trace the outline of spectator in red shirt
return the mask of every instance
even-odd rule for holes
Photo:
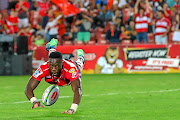
[[[37,2],[40,8],[39,14],[43,17],[44,16],[45,16],[48,11],[48,10],[50,6],[50,5],[49,1],[45,0],[36,0],[39,2]]]
[[[141,43],[142,38],[144,42],[144,43],[148,43],[147,33],[148,31],[148,20],[149,16],[148,12],[149,14],[149,9],[147,9],[147,13],[145,15],[145,10],[142,8],[141,7],[138,11],[138,6],[141,0],[138,0],[135,5],[135,10],[136,18],[135,20],[136,24],[136,28],[137,36],[136,36],[138,44],[139,43]],[[147,7],[149,7],[149,3],[148,0],[146,0],[147,4]]]
[[[10,15],[7,19],[7,26],[8,30],[7,30],[9,34],[13,34],[18,32],[18,17],[16,15],[16,11],[15,13],[14,9],[11,9]]]
[[[168,18],[170,21],[171,17],[171,12],[169,8],[168,9],[168,4],[166,3],[164,3],[163,7],[164,17]]]
[[[155,27],[156,34],[155,38],[156,44],[167,44],[168,36],[168,32],[169,34],[171,24],[169,19],[164,17],[164,12],[163,11],[159,11],[158,14],[158,18],[160,19],[156,20],[155,25],[156,23],[156,29]]]
[[[4,32],[4,23],[5,25],[3,18],[2,19],[2,14],[0,12],[0,34],[3,34]]]
[[[30,4],[25,0],[18,0],[20,1],[16,4],[16,8],[15,6],[17,13],[18,11],[18,20],[19,22],[18,27],[20,28],[24,27],[24,28],[28,26],[28,21],[29,23],[28,18],[28,11],[30,7]]]

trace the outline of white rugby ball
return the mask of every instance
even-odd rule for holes
[[[42,101],[45,106],[50,106],[54,104],[57,100],[59,96],[59,87],[56,85],[52,85],[48,87],[44,92],[42,97]]]

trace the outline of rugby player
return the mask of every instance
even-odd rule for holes
[[[77,61],[66,60],[62,59],[62,55],[61,53],[56,51],[57,42],[59,42],[55,39],[52,39],[48,44],[47,42],[46,48],[49,52],[49,57],[48,61],[41,65],[33,74],[30,78],[25,90],[25,93],[27,97],[33,105],[31,109],[39,107],[44,107],[37,99],[34,94],[33,92],[34,90],[39,84],[42,78],[45,78],[45,81],[51,84],[55,84],[59,86],[64,86],[71,85],[72,89],[72,90],[74,93],[73,104],[72,102],[71,108],[63,112],[62,113],[62,114],[66,113],[70,115],[75,113],[77,109],[81,99],[82,94],[81,81],[81,72],[83,68],[85,60],[84,57],[84,53],[82,49],[77,50]]]

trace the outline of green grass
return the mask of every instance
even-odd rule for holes
[[[28,101],[24,93],[24,90],[30,76],[0,76],[0,120],[7,120],[5,119],[14,120],[180,120],[180,79],[180,74],[123,74],[117,75],[82,75],[83,92],[83,96],[79,107],[76,114],[70,116],[65,114],[61,114],[62,111],[69,109],[72,102],[73,97],[63,98],[59,98],[57,102],[54,105],[43,108],[31,109],[32,104],[28,102],[16,104],[13,102]],[[43,80],[36,89],[34,93],[37,98],[41,99],[44,90],[50,85]],[[60,96],[74,96],[70,86],[65,86],[67,87],[60,88]],[[174,90],[176,91],[169,91]],[[115,94],[108,94],[113,93]]]

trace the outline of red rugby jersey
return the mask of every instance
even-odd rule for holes
[[[43,64],[33,73],[32,78],[33,78],[38,81],[41,81],[42,78],[45,77],[45,81],[51,84],[56,84],[60,86],[68,85],[70,83],[80,77],[79,74],[79,70],[75,63],[69,60],[63,60],[63,67],[61,71],[60,77],[56,78],[58,77],[53,77],[50,75],[49,68],[49,62],[46,62]]]
[[[145,16],[141,16],[138,14],[136,14],[136,20],[135,18],[136,23],[135,28],[136,26],[136,32],[140,33],[141,32],[148,32],[148,22],[149,14],[143,15]]]

